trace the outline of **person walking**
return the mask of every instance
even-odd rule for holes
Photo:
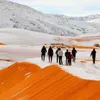
[[[68,64],[68,48],[65,53],[66,63],[67,66]]]
[[[68,59],[68,65],[71,66],[72,65],[72,61],[71,61],[73,57],[71,53],[69,51],[68,53],[68,57],[67,55]]]
[[[45,61],[45,56],[47,51],[45,46],[43,46],[41,50],[41,60]]]
[[[93,64],[95,64],[96,56],[96,51],[97,50],[93,49],[90,56],[92,56]]]
[[[61,48],[57,48],[55,55],[56,53],[56,61],[58,64],[59,59],[58,52],[60,49]]]
[[[48,50],[48,54],[49,62],[52,63],[53,54],[53,50],[51,46],[50,46]]]
[[[75,46],[72,51],[73,61],[74,63],[76,59],[76,55],[77,51],[75,48]]]
[[[59,64],[62,65],[63,63],[62,59],[63,53],[63,52],[60,47],[58,53],[59,60]]]

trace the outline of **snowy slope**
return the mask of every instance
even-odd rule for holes
[[[55,43],[62,43],[66,45],[78,45],[83,46],[81,45],[86,46],[94,46],[94,44],[99,44],[100,42],[100,33],[95,33],[94,35],[94,33],[90,35],[91,34],[85,35],[81,35],[76,37],[62,36],[52,35],[46,34],[39,32],[30,31],[21,29],[8,28],[4,28],[2,29],[1,27],[0,32],[0,42],[1,42],[8,45],[15,45],[30,46],[35,46],[39,45],[39,46],[41,45]]]
[[[100,25],[100,18],[96,19],[94,19],[87,22],[95,23],[99,23]]]
[[[89,21],[97,19],[100,19],[100,14],[93,14],[95,15],[91,15],[79,17],[67,17],[71,20],[75,20],[82,21]]]
[[[61,35],[74,36],[82,34],[90,33],[99,32],[100,25],[96,25],[92,23],[86,22],[86,19],[91,20],[91,19],[95,19],[99,17],[99,15],[89,16],[88,18],[86,17],[80,18],[82,17],[68,17],[61,15],[52,15],[44,14],[38,11],[33,9],[26,6],[15,3],[5,0],[0,0],[0,27],[3,28],[12,28],[12,27],[16,28],[20,28],[29,30],[33,31],[46,33],[48,34]]]
[[[60,43],[69,44],[68,40],[69,41],[70,41],[70,37],[66,36],[67,37],[63,36],[59,36],[46,34],[38,32],[30,31],[21,29],[7,28],[2,28],[4,29],[0,29],[0,42],[11,45],[34,45],[32,46],[36,45],[34,46],[41,45],[55,43]],[[70,44],[71,46],[71,41]]]
[[[7,29],[3,28],[5,29],[0,29],[0,41],[1,41],[6,44],[15,45],[44,45],[42,44],[53,42],[53,40],[55,37],[51,35],[52,36],[42,33],[34,32],[21,29],[11,29],[13,28],[9,29]]]

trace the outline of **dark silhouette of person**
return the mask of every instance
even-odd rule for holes
[[[60,49],[61,48],[57,48],[55,55],[56,53],[56,61],[58,64],[59,59],[58,52]]]
[[[68,48],[65,53],[66,61],[66,65],[68,65]]]
[[[75,46],[72,51],[73,61],[74,63],[76,59],[76,55],[77,51],[75,48]]]
[[[68,57],[67,55],[68,59],[68,65],[71,66],[72,65],[72,61],[71,61],[73,57],[71,53],[69,51],[68,53]]]
[[[45,46],[43,46],[41,50],[41,60],[45,61],[45,56],[47,51]]]
[[[93,64],[95,64],[96,56],[96,51],[97,50],[93,49],[90,56],[92,56]]]
[[[53,50],[51,46],[50,46],[48,50],[48,54],[49,62],[52,63],[53,54]]]
[[[62,65],[63,63],[62,59],[63,53],[63,52],[60,47],[58,53],[59,60],[59,64]]]

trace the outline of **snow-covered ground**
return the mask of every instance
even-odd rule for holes
[[[89,50],[78,50],[77,55],[77,59],[75,63],[73,61],[72,66],[66,66],[65,63],[65,57],[63,53],[63,65],[61,66],[60,65],[56,63],[56,55],[54,55],[53,62],[54,63],[49,63],[48,58],[46,55],[46,60],[45,62],[41,61],[41,58],[39,57],[33,58],[35,59],[31,58],[24,60],[25,61],[34,63],[38,65],[42,68],[43,68],[52,64],[55,64],[61,67],[62,70],[66,70],[65,71],[70,73],[71,74],[75,76],[77,76],[84,79],[96,80],[100,80],[100,54],[100,50],[97,50],[97,58],[99,61],[97,61],[95,65],[92,63],[92,58],[90,57],[91,49]],[[65,49],[61,49],[64,51],[62,52],[65,53]],[[54,53],[55,51],[57,49],[54,49]]]
[[[63,36],[50,35],[38,32],[35,32],[21,29],[7,28],[1,28],[0,31],[0,42],[2,42],[9,45],[23,45],[27,46],[32,45],[30,46],[34,45],[32,46],[36,45],[34,46],[41,45],[55,43],[61,43],[68,44],[70,40],[70,37],[66,36],[67,37]],[[71,42],[70,43],[71,45]]]
[[[92,65],[92,62],[88,62],[84,63],[80,62],[80,60],[78,60],[74,63],[72,63],[72,66],[66,66],[65,63],[65,59],[63,59],[64,65],[60,66],[60,65],[56,63],[56,60],[55,57],[52,64],[56,65],[57,65],[63,70],[70,73],[71,74],[75,76],[79,77],[83,79],[94,80],[100,80],[100,62],[96,62],[95,66],[93,63]],[[47,58],[45,62],[41,61],[41,59],[40,58],[36,58],[34,59],[29,59],[25,60],[25,61],[34,63],[38,65],[42,68],[46,67],[47,66],[51,65],[51,63],[48,62],[48,60]]]
[[[38,32],[35,32],[21,29],[5,28],[1,28],[0,31],[0,42],[2,42],[8,45],[17,45],[30,46],[34,46],[47,44],[56,43],[62,43],[68,45],[77,45],[94,46],[94,44],[99,44],[100,40],[100,35],[99,35],[100,33],[95,33],[95,36],[94,34],[88,35],[81,35],[76,37],[62,36],[50,35]],[[79,42],[75,39],[82,39],[80,40],[86,39],[86,41],[79,41]]]
[[[3,61],[0,62],[0,68],[4,68],[12,64],[17,61],[21,61],[20,62],[24,61],[34,63],[38,65],[42,68],[46,67],[47,66],[52,64],[56,64],[59,65],[56,62],[56,55],[54,54],[53,63],[49,63],[48,61],[48,57],[46,55],[46,60],[45,62],[41,61],[40,57],[41,53],[40,54],[41,48],[41,46],[33,46],[28,47],[18,46],[11,45],[9,46],[1,46],[0,49],[0,59],[7,59],[11,60],[11,62]],[[78,48],[77,58],[76,63],[72,63],[72,66],[66,66],[65,63],[65,58],[63,54],[63,66],[58,65],[62,68],[62,69],[72,74],[81,78],[87,79],[91,79],[100,80],[100,64],[99,60],[94,66],[92,63],[90,55],[91,50],[79,50]],[[100,60],[100,52],[98,49],[97,54],[97,59]],[[63,49],[63,53],[65,53],[65,50],[67,49]],[[87,63],[82,63],[81,61],[85,61]],[[55,52],[56,49],[54,49],[54,53]],[[88,61],[89,60],[91,61]]]
[[[25,61],[37,64],[38,65],[43,68],[49,65],[51,65],[52,64],[48,62],[48,58],[46,55],[46,60],[45,62],[41,61],[41,59],[40,58],[42,45],[46,44],[55,43],[62,43],[66,44],[71,45],[75,44],[76,45],[80,44],[82,47],[83,43],[85,47],[88,44],[88,46],[92,46],[93,41],[96,42],[98,41],[95,38],[94,40],[92,35],[90,36],[82,35],[84,36],[76,37],[76,38],[80,38],[80,39],[88,37],[89,39],[92,38],[92,40],[81,41],[82,42],[75,41],[75,38],[72,37],[57,36],[53,35],[48,35],[41,33],[34,32],[18,29],[0,29],[0,41],[8,45],[4,45],[0,46],[0,69],[7,67],[12,64],[16,62],[16,61],[20,61],[21,62]],[[100,80],[100,49],[96,49],[97,53],[97,61],[95,65],[92,64],[92,60],[90,56],[92,49],[82,49],[78,48],[77,51],[78,51],[77,56],[77,58],[76,63],[72,63],[72,66],[66,66],[65,63],[65,58],[63,54],[63,66],[60,66],[62,69],[72,74],[81,78],[88,79]],[[56,48],[54,48],[54,56],[52,65],[53,64],[57,64],[56,61],[56,57],[55,52]],[[63,51],[64,54],[66,50],[66,49],[62,49]],[[99,33],[97,36],[94,35],[96,37],[98,38],[99,37]],[[99,38],[98,40],[99,42],[100,41]],[[70,51],[73,49],[69,49]],[[88,43],[86,42],[88,41]]]

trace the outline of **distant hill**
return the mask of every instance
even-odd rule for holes
[[[15,3],[5,0],[0,0],[0,13],[1,11],[0,18],[0,28],[18,28],[25,29],[33,31],[40,32],[48,34],[58,35],[65,36],[75,36],[85,34],[95,33],[100,32],[100,23],[94,22],[96,21],[91,22],[89,21],[94,20],[100,19],[100,15],[99,14],[95,15],[93,15],[82,17],[70,17],[63,15],[51,15],[42,13],[34,9],[27,6]]]

